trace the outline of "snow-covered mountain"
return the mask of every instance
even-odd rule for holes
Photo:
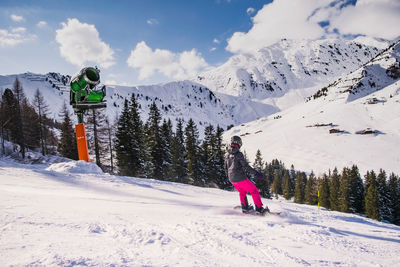
[[[284,39],[273,45],[262,49],[253,54],[243,54],[232,56],[224,65],[198,76],[196,81],[206,86],[215,92],[247,98],[263,100],[267,98],[275,98],[283,96],[292,90],[308,88],[331,82],[343,75],[352,72],[377,55],[380,51],[380,47],[389,45],[386,41],[380,41],[373,39],[358,38],[354,40],[327,39],[314,41],[308,40],[288,40]]]
[[[211,188],[204,188],[155,180],[116,176],[105,174],[94,164],[73,161],[64,163],[23,165],[0,158],[0,266],[7,266],[263,266],[397,266],[400,249],[400,227],[352,214],[329,211],[312,206],[295,204],[284,200],[262,200],[272,210],[283,212],[282,216],[257,217],[243,214],[232,207],[239,203],[238,193]]]
[[[393,147],[399,147],[399,70],[398,43],[388,48],[389,41],[360,37],[353,40],[332,40],[302,41],[284,40],[260,50],[255,55],[235,55],[220,67],[198,75],[197,79],[190,81],[179,81],[156,85],[130,87],[126,86],[108,85],[107,96],[107,113],[111,120],[122,110],[124,98],[129,98],[133,92],[138,99],[143,119],[147,118],[150,104],[155,101],[161,111],[164,118],[169,118],[174,122],[177,118],[194,119],[201,134],[205,126],[210,123],[225,128],[230,125],[238,126],[225,134],[226,141],[233,134],[240,134],[245,138],[245,148],[251,161],[259,147],[266,160],[277,158],[300,169],[307,171],[326,172],[336,166],[340,168],[356,163],[362,171],[380,168],[400,173],[400,159]],[[57,118],[62,104],[69,101],[68,82],[71,77],[53,73],[43,75],[26,73],[18,75],[0,76],[0,90],[11,86],[17,76],[22,83],[26,94],[32,100],[36,88],[40,88],[52,110],[54,118]],[[374,133],[370,135],[355,134],[362,131]]]
[[[234,56],[221,66],[199,76],[195,81],[181,81],[149,86],[140,86],[132,87],[108,85],[107,99],[108,103],[107,112],[110,118],[114,118],[123,106],[124,99],[135,93],[138,98],[142,111],[143,118],[146,119],[150,102],[155,101],[165,118],[171,118],[173,122],[178,116],[187,119],[191,117],[199,125],[200,131],[207,124],[219,125],[224,128],[231,124],[236,125],[270,115],[304,100],[308,96],[343,74],[356,69],[375,56],[386,41],[367,41],[374,45],[367,45],[365,40],[357,39],[353,41],[333,40],[305,41],[297,42],[289,40],[284,40],[270,47],[260,50],[254,55],[238,55]],[[27,73],[18,75],[0,76],[0,89],[11,88],[16,76],[20,80],[29,99],[33,99],[34,92],[38,88],[42,91],[51,107],[55,119],[57,117],[63,102],[69,102],[69,92],[68,83],[71,77],[55,73],[49,73],[45,75]]]
[[[340,168],[357,164],[363,176],[367,170],[378,170],[382,168],[388,172],[400,173],[400,156],[397,149],[400,145],[400,42],[397,42],[371,60],[353,72],[340,78],[327,87],[323,87],[310,97],[305,102],[273,115],[233,128],[224,135],[227,140],[233,134],[242,135],[244,143],[244,148],[252,160],[258,148],[266,160],[277,158],[282,160],[287,164],[294,164],[296,168],[308,171],[313,170],[318,173],[325,172],[336,167]]]
[[[253,120],[262,116],[274,113],[277,109],[267,104],[250,101],[242,101],[240,97],[231,96],[225,97],[223,102],[219,97],[206,87],[193,81],[179,81],[162,84],[149,86],[138,86],[132,87],[111,85],[107,86],[107,94],[106,99],[108,103],[106,112],[112,120],[121,112],[125,98],[129,100],[134,92],[140,106],[143,119],[146,120],[149,112],[149,107],[153,101],[157,104],[162,114],[165,119],[171,119],[173,123],[177,118],[182,118],[187,121],[191,117],[196,123],[201,133],[204,127],[210,124],[215,125],[219,125],[224,128],[230,125],[234,125]],[[12,87],[16,77],[21,82],[25,93],[29,100],[33,100],[36,89],[39,88],[41,92],[45,97],[47,103],[50,107],[53,117],[57,119],[64,102],[69,103],[69,82],[72,77],[54,73],[43,74],[23,73],[25,74],[0,76],[0,90]],[[245,112],[237,113],[238,109]]]

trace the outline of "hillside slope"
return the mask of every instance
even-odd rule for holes
[[[330,266],[394,266],[398,264],[400,227],[371,220],[355,215],[319,210],[314,206],[300,205],[284,201],[263,200],[271,209],[283,211],[283,216],[256,217],[242,214],[231,208],[239,202],[237,193],[145,179],[104,175],[95,165],[82,162],[59,163],[51,165],[21,165],[0,159],[0,266],[18,265],[111,266]]]
[[[302,103],[284,111],[232,129],[225,134],[226,141],[233,134],[241,135],[244,140],[244,148],[252,160],[257,149],[260,149],[264,158],[269,160],[276,158],[283,160],[287,165],[294,164],[296,168],[306,171],[325,172],[336,167],[340,168],[357,164],[363,176],[367,170],[378,170],[382,168],[388,172],[400,173],[400,157],[396,147],[400,147],[400,43],[398,42],[352,73],[344,76],[329,86],[323,88],[310,97],[306,103]]]

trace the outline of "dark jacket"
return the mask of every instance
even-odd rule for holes
[[[249,174],[250,175],[254,175],[258,173],[256,170],[249,166],[249,165],[245,159],[243,153],[239,151],[240,150],[236,147],[230,147],[225,155],[225,163],[224,165],[226,173],[230,182],[233,183],[239,182],[247,179]]]

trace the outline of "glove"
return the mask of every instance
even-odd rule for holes
[[[255,178],[258,179],[264,179],[264,175],[262,173],[258,172],[255,174]]]

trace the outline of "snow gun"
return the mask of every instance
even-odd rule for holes
[[[77,74],[71,79],[70,86],[71,89],[70,94],[70,103],[74,109],[79,109],[84,110],[89,109],[93,109],[106,107],[106,102],[105,104],[104,98],[106,94],[106,87],[103,85],[100,89],[96,87],[100,84],[100,71],[97,66],[95,67],[88,67],[84,68]]]
[[[106,87],[103,85],[100,89],[97,87],[100,83],[100,69],[96,66],[94,67],[87,67],[83,69],[71,79],[70,86],[70,102],[78,119],[78,124],[75,126],[79,160],[84,160],[89,162],[89,158],[85,127],[83,121],[83,116],[86,111],[91,109],[106,108],[106,102],[104,98],[106,94]]]

